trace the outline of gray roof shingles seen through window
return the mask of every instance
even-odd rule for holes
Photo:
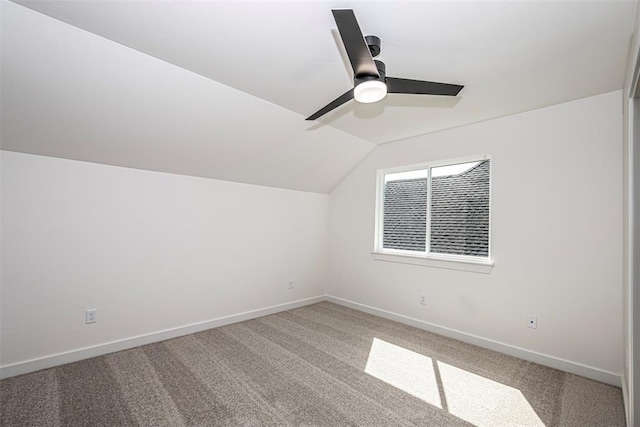
[[[427,186],[427,178],[413,179],[386,182],[384,192],[384,211],[383,248],[419,251],[425,252],[426,232]]]
[[[432,182],[431,252],[436,253],[466,255],[488,257],[489,231],[489,180],[490,162],[487,160],[460,174],[433,178]]]
[[[489,231],[489,183],[490,161],[486,160],[468,170],[456,175],[441,176],[432,178],[432,206],[430,252],[435,253],[480,256],[488,257]],[[383,248],[425,251],[426,229],[427,178],[419,178],[386,182],[384,192],[384,219]]]

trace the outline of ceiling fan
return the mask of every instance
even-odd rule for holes
[[[386,65],[381,61],[373,59],[380,53],[381,42],[379,38],[371,35],[364,37],[352,9],[345,9],[332,11],[342,40],[354,73],[354,88],[346,92],[310,116],[305,120],[314,120],[352,99],[362,103],[372,103],[382,100],[388,93],[456,96],[464,86],[451,84],[390,77],[386,77]]]

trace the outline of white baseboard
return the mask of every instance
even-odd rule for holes
[[[621,376],[617,374],[567,360],[529,350],[497,341],[470,334],[417,319],[329,295],[327,295],[325,300],[331,302],[411,326],[469,343],[553,368],[585,377],[621,388]]]
[[[93,357],[124,350],[143,345],[161,341],[209,329],[256,318],[308,305],[324,301],[326,296],[318,296],[227,316],[142,335],[132,337],[51,355],[6,365],[0,367],[0,379],[11,377]]]
[[[156,342],[264,316],[324,301],[328,301],[391,320],[490,349],[516,357],[620,387],[622,383],[622,377],[614,373],[496,341],[441,326],[399,314],[336,297],[328,295],[314,297],[254,310],[169,329],[60,353],[7,365],[0,366],[0,379],[6,378],[106,354]]]

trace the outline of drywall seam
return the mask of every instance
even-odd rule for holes
[[[621,375],[567,360],[529,350],[519,347],[470,334],[392,312],[336,297],[327,294],[326,300],[344,306],[421,329],[452,338],[468,343],[550,367],[612,385],[621,387]]]

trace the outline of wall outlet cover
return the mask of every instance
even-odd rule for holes
[[[85,311],[85,323],[87,324],[96,323],[97,321],[97,309],[89,309]]]

